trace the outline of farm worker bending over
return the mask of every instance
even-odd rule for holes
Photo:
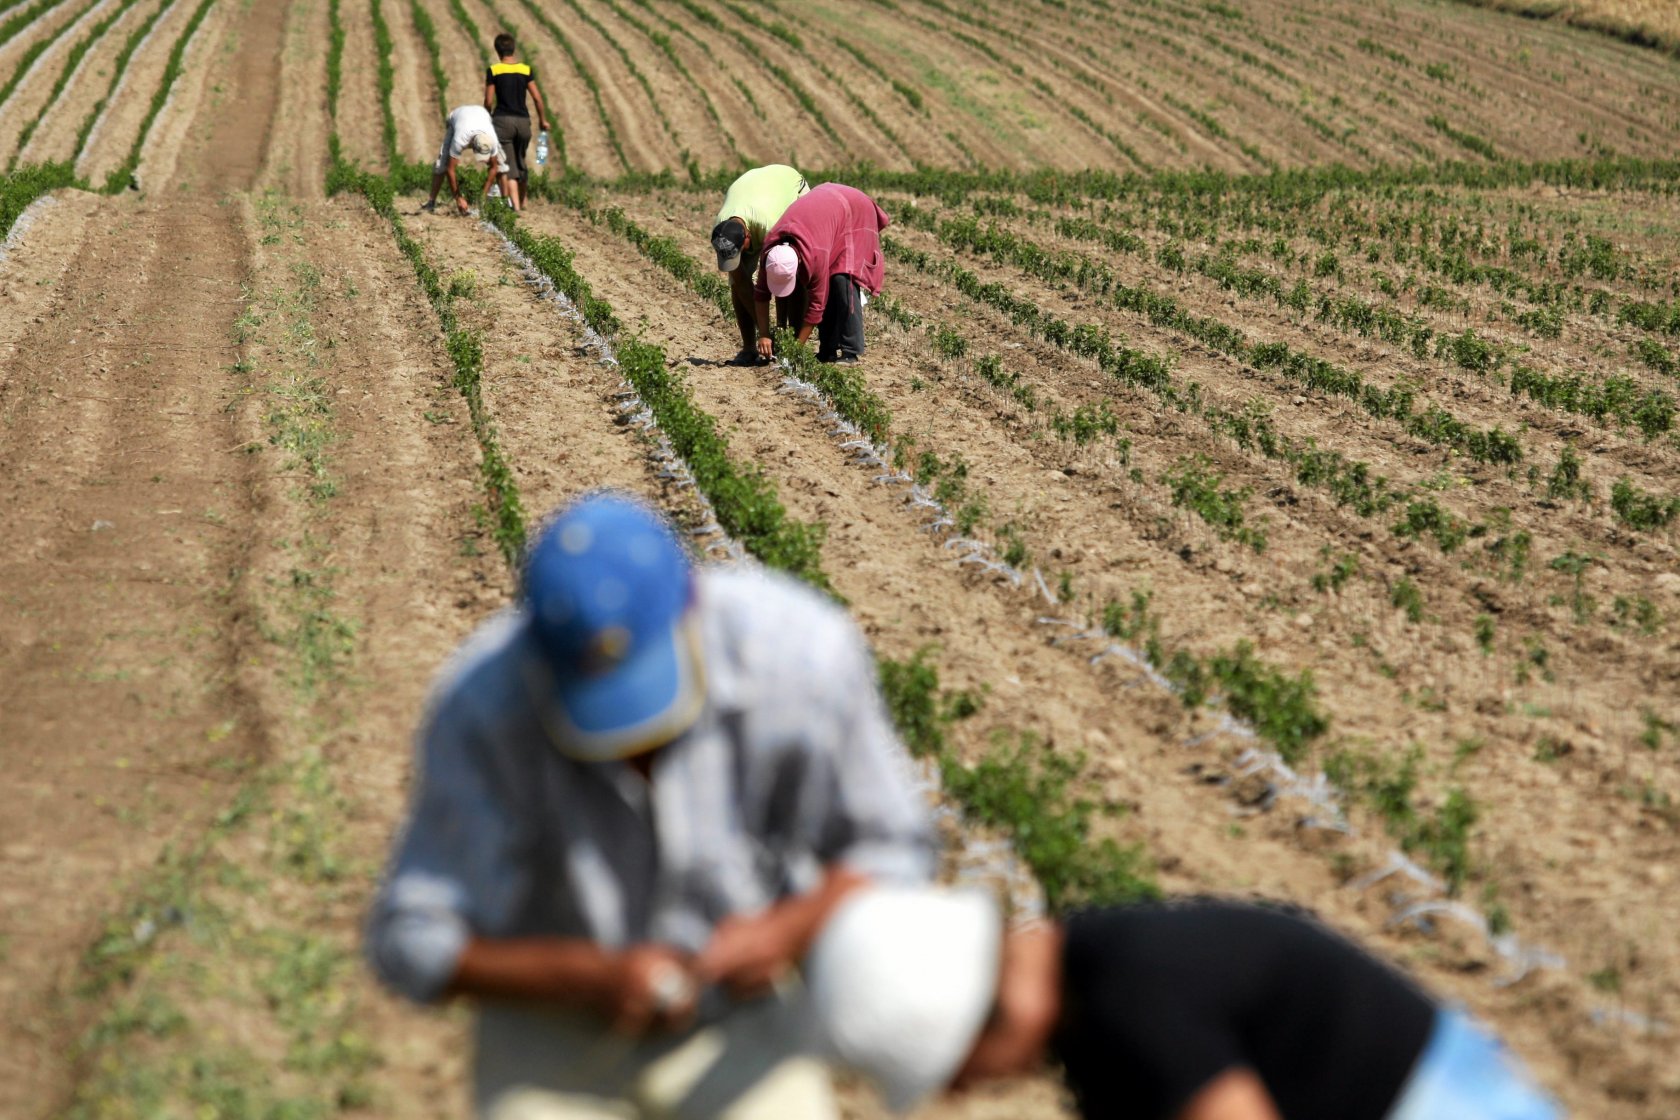
[[[516,43],[512,34],[502,33],[495,37],[494,45],[499,61],[487,69],[483,108],[491,111],[495,136],[506,158],[501,179],[502,195],[516,211],[525,206],[528,175],[526,156],[532,137],[530,116],[526,100],[536,109],[540,129],[546,132],[549,128],[546,111],[531,66],[514,61]]]
[[[719,269],[729,274],[731,299],[743,345],[731,365],[755,365],[759,360],[753,293],[755,277],[769,230],[777,223],[795,199],[810,190],[806,180],[791,166],[776,164],[749,170],[734,181],[727,192],[711,235]],[[790,302],[777,299],[778,326],[788,326],[794,313]]]
[[[506,164],[506,159],[498,142],[490,113],[485,108],[475,105],[462,105],[453,110],[447,119],[445,136],[438,156],[434,163],[430,196],[423,209],[429,211],[435,210],[437,196],[441,185],[446,177],[459,213],[465,214],[470,209],[457,180],[457,168],[461,158],[469,150],[486,161],[487,172],[481,194],[497,179]]]
[[[889,224],[889,217],[869,196],[851,187],[831,183],[821,185],[795,200],[767,235],[763,269],[755,287],[759,355],[768,359],[772,353],[768,316],[770,295],[782,298],[800,290],[804,307],[797,338],[807,342],[814,326],[819,330],[819,360],[853,362],[864,352],[863,293],[878,295],[885,271],[879,235]]]
[[[386,982],[419,1001],[464,995],[478,1000],[475,1100],[479,1116],[500,1120],[573,1117],[835,1118],[826,1067],[810,1054],[809,1004],[793,972],[839,899],[866,880],[925,882],[934,857],[931,824],[883,705],[868,649],[842,609],[808,587],[767,571],[694,567],[658,516],[628,498],[597,494],[565,508],[534,540],[516,604],[482,625],[458,651],[434,690],[419,739],[418,771],[410,814],[369,922],[368,955]]]
[[[1554,1120],[1561,1115],[1500,1045],[1456,1011],[1439,1007],[1400,975],[1311,920],[1266,907],[1210,900],[1097,909],[1002,936],[995,908],[987,896],[927,889],[868,888],[852,894],[836,911],[807,961],[807,982],[827,1051],[875,1079],[893,1106],[905,1110],[954,1079],[959,1085],[1036,1069],[1050,1052],[1060,1061],[1084,1117],[1183,1120]]]

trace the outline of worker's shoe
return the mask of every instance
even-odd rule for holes
[[[818,362],[825,364],[856,364],[861,360],[857,354],[846,352],[842,352],[837,354],[825,355],[818,354]]]
[[[725,364],[737,367],[753,367],[761,364],[763,360],[755,348],[744,348]]]
[[[420,210],[427,213],[432,213],[436,211],[437,203],[434,198],[421,205]]]

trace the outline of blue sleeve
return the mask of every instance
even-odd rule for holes
[[[447,695],[438,705],[419,739],[416,784],[409,815],[370,917],[366,949],[374,970],[391,987],[417,1002],[440,998],[453,976],[461,953],[473,934],[492,934],[507,927],[522,907],[530,886],[528,867],[520,855],[526,843],[516,810],[507,804],[490,772],[491,747]]]

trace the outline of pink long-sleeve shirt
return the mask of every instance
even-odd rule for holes
[[[855,188],[828,182],[795,199],[764,240],[767,248],[783,241],[793,246],[800,260],[800,281],[805,285],[808,299],[803,323],[816,326],[822,319],[832,275],[851,275],[869,294],[879,294],[885,272],[879,233],[891,224],[888,216],[872,198]],[[758,301],[768,301],[771,295],[762,269],[755,288]]]

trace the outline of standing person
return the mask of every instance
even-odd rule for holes
[[[1097,909],[1001,937],[991,900],[954,893],[880,888],[854,894],[834,913],[806,966],[811,998],[832,1052],[874,1077],[893,1106],[906,1110],[956,1077],[959,1084],[1035,1070],[1049,1054],[1059,1059],[1084,1117],[1188,1120],[1558,1120],[1560,1113],[1512,1058],[1461,1013],[1440,1006],[1390,968],[1304,916],[1255,905],[1206,900]]]
[[[512,35],[504,32],[495,37],[494,46],[499,61],[487,69],[483,107],[492,112],[495,135],[506,157],[501,183],[503,195],[516,211],[523,210],[527,195],[528,169],[526,157],[533,136],[528,103],[535,107],[540,131],[549,131],[548,117],[531,66],[514,61],[516,42]]]
[[[806,343],[814,327],[819,331],[819,361],[855,362],[865,349],[863,321],[864,293],[878,295],[885,271],[879,233],[891,223],[887,215],[869,196],[852,187],[831,183],[821,185],[795,200],[767,235],[763,269],[755,287],[759,356],[770,358],[773,348],[768,327],[769,296],[783,298],[801,290],[805,307],[796,337]]]
[[[710,235],[720,270],[729,273],[731,300],[743,346],[731,365],[755,365],[760,359],[755,345],[758,335],[753,296],[755,277],[769,230],[778,222],[795,199],[810,191],[805,178],[792,166],[773,164],[747,171],[730,184]],[[800,313],[789,300],[777,299],[778,326],[787,326]]]
[[[496,138],[495,129],[488,111],[477,105],[462,105],[451,111],[447,119],[444,138],[434,165],[429,198],[421,209],[429,212],[435,210],[438,193],[443,182],[447,180],[458,211],[465,215],[470,209],[456,177],[460,160],[469,150],[486,161],[486,174],[481,193],[481,199],[505,166],[505,156]]]
[[[767,572],[693,566],[654,513],[628,498],[598,494],[570,505],[540,533],[530,551],[517,604],[487,622],[459,649],[428,702],[411,811],[369,923],[368,955],[384,981],[419,1001],[465,996],[477,1001],[476,1111],[491,1120],[623,1117],[768,1119],[837,1117],[826,1070],[810,1053],[806,1000],[791,972],[839,899],[867,879],[919,883],[932,873],[932,829],[878,692],[867,647],[842,609],[803,585]]]

